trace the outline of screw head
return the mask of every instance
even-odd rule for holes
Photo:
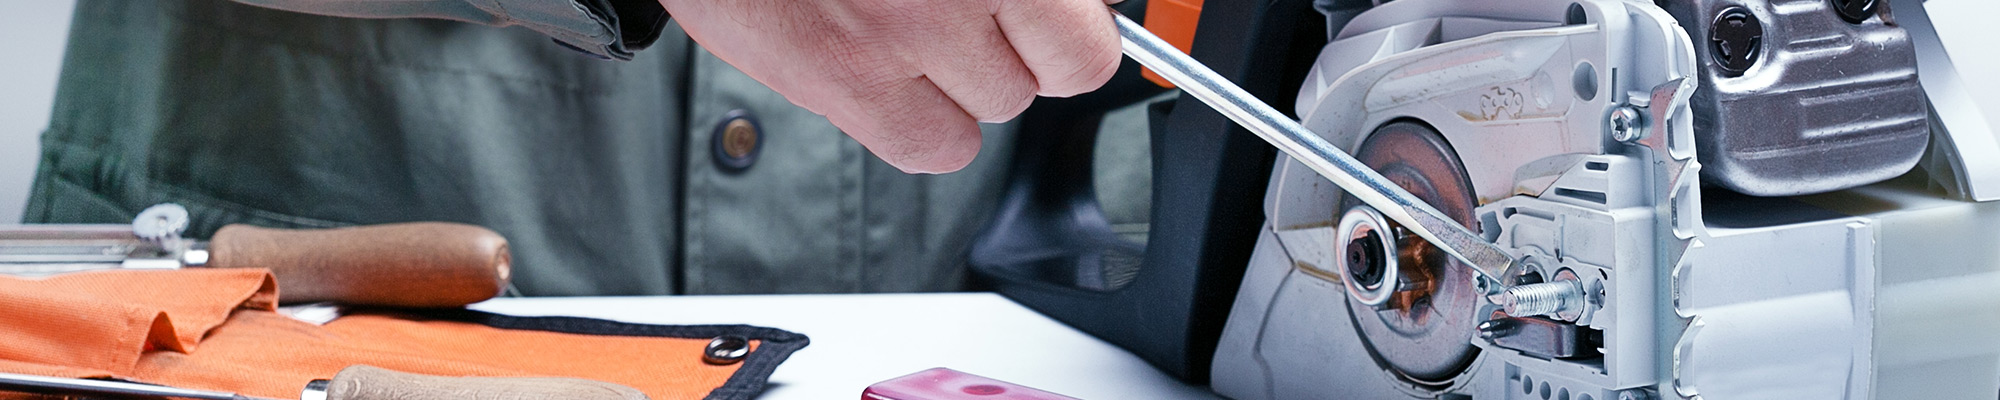
[[[1645,137],[1644,116],[1638,109],[1630,106],[1621,106],[1612,110],[1606,121],[1606,129],[1611,138],[1620,142],[1633,142]]]
[[[1739,76],[1755,64],[1759,58],[1764,33],[1761,22],[1757,16],[1744,7],[1734,6],[1721,10],[1710,26],[1710,54],[1715,63],[1729,76]]]
[[[1650,392],[1643,389],[1632,389],[1619,392],[1618,395],[1618,400],[1652,400],[1653,398]]]

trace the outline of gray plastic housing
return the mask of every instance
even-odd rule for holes
[[[1357,14],[1325,48],[1301,90],[1298,109],[1305,127],[1350,150],[1375,128],[1391,121],[1420,120],[1436,128],[1458,154],[1479,196],[1479,230],[1530,269],[1566,268],[1579,274],[1587,304],[1573,323],[1601,336],[1574,342],[1597,348],[1599,356],[1550,358],[1482,339],[1472,363],[1451,379],[1413,379],[1379,357],[1386,342],[1405,352],[1461,346],[1458,342],[1412,345],[1378,340],[1361,323],[1377,316],[1350,307],[1336,248],[1341,191],[1301,163],[1279,155],[1264,201],[1265,223],[1215,352],[1210,386],[1232,399],[1622,400],[1627,399],[1993,399],[2000,382],[2000,245],[2000,201],[1976,202],[1941,196],[1922,173],[1823,194],[1787,198],[1738,195],[1703,185],[1690,102],[1701,70],[1693,54],[1698,43],[1649,0],[1396,0]],[[1966,146],[1991,131],[1967,129],[1949,141],[1956,149],[1932,154],[1959,168],[1958,179],[1997,177],[1990,146]],[[1603,122],[1622,106],[1641,111],[1644,130],[1637,140],[1617,140]],[[1794,0],[1778,6],[1789,11],[1823,9]]]
[[[1784,196],[1819,193],[1861,186],[1899,176],[1915,166],[1929,144],[1926,98],[1918,78],[1916,54],[1910,34],[1894,23],[1887,1],[1879,1],[1872,16],[1855,24],[1844,20],[1827,0],[1678,0],[1659,2],[1694,38],[1700,81],[1693,99],[1695,135],[1704,181],[1741,193],[1759,196]],[[1740,7],[1761,23],[1763,34],[1752,64],[1739,74],[1728,70],[1719,60],[1715,41],[1717,17],[1727,10]]]

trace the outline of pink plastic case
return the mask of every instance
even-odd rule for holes
[[[993,379],[944,368],[934,368],[871,385],[862,393],[861,400],[1078,400],[1074,398]]]

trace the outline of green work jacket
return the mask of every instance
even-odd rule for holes
[[[57,97],[26,219],[30,222],[122,223],[150,204],[174,201],[193,211],[192,236],[202,237],[229,223],[309,228],[424,220],[454,221],[489,226],[511,239],[518,288],[528,295],[925,291],[962,289],[968,243],[994,212],[1015,140],[1008,125],[989,125],[979,159],[961,172],[934,176],[905,174],[880,161],[832,126],[701,49],[657,12],[620,9],[653,0],[467,0],[357,1],[243,0],[256,6],[220,0],[79,0]]]

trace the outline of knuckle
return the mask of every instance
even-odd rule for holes
[[[904,171],[916,173],[936,173],[954,171],[966,165],[978,148],[976,127],[955,104],[936,93],[927,93],[920,85],[905,83],[856,98],[849,113],[834,119],[835,125],[860,142],[878,157]],[[967,144],[965,138],[968,127],[974,140]]]
[[[1094,90],[1106,82],[1116,72],[1121,56],[1114,33],[1098,32],[1092,28],[1080,27],[1065,36],[1061,49],[1042,63],[1043,68],[1036,69],[1047,73],[1037,75],[1040,85],[1040,94],[1059,97],[1066,97]]]
[[[1033,101],[1036,95],[1037,87],[1034,81],[1026,77],[1011,79],[972,89],[971,100],[961,104],[967,113],[981,122],[1000,122],[1009,120],[1023,112]]]
[[[976,126],[971,127],[974,140],[966,141],[961,139],[966,127],[945,124],[923,129],[902,130],[888,135],[872,145],[868,146],[871,151],[890,164],[910,173],[944,173],[962,169],[974,159],[979,149]]]
[[[1053,79],[1042,80],[1040,94],[1053,97],[1069,97],[1094,90],[1103,85],[1115,73],[1118,66],[1117,60],[1091,60],[1065,65]]]
[[[1021,114],[1031,106],[1034,100],[1034,95],[1030,94],[1023,96],[1019,96],[997,109],[997,111],[988,115],[979,117],[979,122],[988,122],[992,123],[1003,122],[1013,119]]]
[[[970,164],[979,150],[975,127],[947,127],[934,132],[923,140],[910,142],[911,146],[903,153],[903,163],[898,166],[909,172],[926,173],[943,173],[957,171]],[[965,133],[959,132],[968,128],[974,129],[974,140],[968,141],[957,139]]]

